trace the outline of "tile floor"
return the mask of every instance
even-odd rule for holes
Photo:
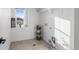
[[[31,40],[26,40],[13,42],[11,43],[10,50],[51,50],[49,47],[49,46],[45,41],[41,40],[40,41],[33,39],[29,39]],[[55,48],[51,49],[54,50],[55,50]]]

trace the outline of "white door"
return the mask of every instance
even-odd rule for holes
[[[7,39],[6,40],[4,44],[0,44],[0,50],[4,50],[9,49],[10,43],[10,9],[8,8],[0,8],[0,38],[3,37],[3,39]]]

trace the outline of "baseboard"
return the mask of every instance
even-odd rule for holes
[[[35,38],[29,38],[31,39],[26,39],[14,40],[10,42],[13,42],[22,41],[27,40],[31,40]]]

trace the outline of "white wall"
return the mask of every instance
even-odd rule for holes
[[[79,50],[79,8],[75,8],[75,19],[74,17],[75,21],[74,20],[75,23],[74,28],[75,26],[74,35],[75,36],[74,39],[75,39],[74,42],[74,46],[76,50]]]
[[[55,16],[68,20],[71,22],[71,33],[70,46],[72,50],[74,47],[74,8],[57,8],[53,9],[52,7],[51,12],[52,10],[52,14],[49,12],[40,13],[40,18],[42,23],[43,29],[43,34],[44,32],[43,37],[46,42],[48,42],[49,38],[50,40],[53,35],[54,37],[54,22]],[[47,24],[47,26],[44,25]],[[52,29],[49,28],[52,27]]]
[[[74,8],[60,8],[56,10],[55,15],[56,16],[66,20],[70,21],[71,25],[70,23],[71,27],[71,31],[70,29],[71,34],[70,39],[70,48],[73,49],[74,49]]]
[[[26,20],[28,20],[28,26],[25,28],[18,28],[20,27],[12,28],[11,31],[11,40],[14,41],[24,40],[33,39],[35,38],[35,28],[36,26],[39,22],[39,16],[35,9],[33,8],[28,8],[28,13],[26,17]],[[16,16],[14,15],[13,13],[11,17],[15,16],[14,17]],[[28,15],[28,19],[27,17]]]
[[[10,43],[10,9],[8,8],[0,8],[0,39],[2,36],[5,40],[6,38],[6,40],[5,44],[0,44],[0,50],[4,50],[9,49]]]
[[[43,32],[43,38],[47,43],[50,38],[51,40],[51,38],[54,34],[54,17],[52,16],[51,15],[49,11],[47,9],[47,11],[40,13],[39,12],[40,16],[41,24]],[[50,29],[51,26],[52,29]],[[43,11],[44,11],[44,10],[43,9]]]

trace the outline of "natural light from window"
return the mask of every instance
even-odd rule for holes
[[[63,48],[69,48],[70,44],[70,35],[71,37],[70,33],[70,29],[71,23],[70,25],[70,20],[67,20],[63,18],[57,17],[55,17],[55,36],[57,40],[57,42],[63,46],[65,47]]]

